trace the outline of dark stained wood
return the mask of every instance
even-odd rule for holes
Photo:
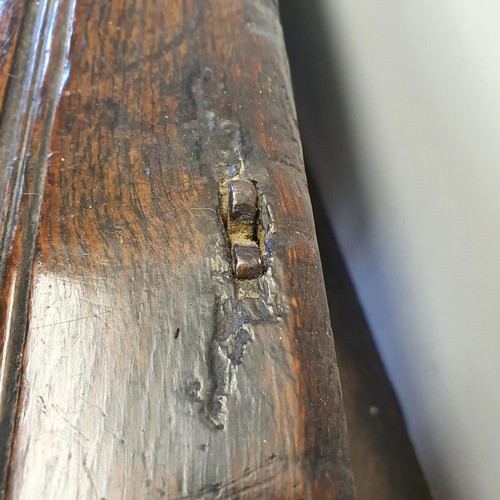
[[[320,264],[277,6],[272,0],[113,0],[106,2],[77,1],[68,64],[69,74],[59,101],[54,97],[65,76],[63,70],[74,5],[70,0],[53,3],[55,29],[49,65],[41,85],[40,113],[31,126],[34,161],[27,163],[25,192],[44,195],[24,195],[15,211],[18,222],[8,248],[2,297],[2,323],[12,329],[11,311],[15,311],[17,346],[24,345],[22,376],[7,481],[8,498],[353,498],[337,367]],[[265,272],[257,279],[235,280],[220,206],[225,184],[238,179],[254,181],[258,194],[258,241]],[[4,346],[2,370],[18,380],[19,355],[7,365]],[[51,132],[50,163],[45,177],[46,138]],[[27,329],[23,327],[26,308],[30,311]],[[52,133],[51,112],[58,106]],[[29,303],[26,283],[31,283]]]
[[[0,104],[4,99],[6,87],[10,77],[18,77],[10,71],[14,70],[12,64],[12,59],[18,36],[23,11],[21,0],[5,0],[0,5],[0,68],[1,72],[0,83]]]

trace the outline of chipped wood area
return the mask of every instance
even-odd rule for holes
[[[21,381],[17,405],[2,385],[1,418],[16,423],[3,450],[4,484],[9,498],[353,498],[353,492],[333,342],[277,6],[273,0],[113,0],[105,2],[46,0],[26,3],[24,17],[30,7],[35,19],[53,23],[48,51],[30,52],[43,73],[37,84],[33,123],[24,126],[29,161],[19,168],[23,196],[17,198],[10,180],[1,185],[11,226],[2,243],[2,373]],[[221,206],[222,187],[237,180],[251,180],[257,192],[257,212],[246,223],[255,225],[232,240]],[[260,270],[239,276],[234,261],[234,242],[257,248]],[[9,122],[2,122],[8,166],[19,161],[9,138]],[[7,43],[13,65],[20,62],[26,49]],[[16,86],[8,72],[2,72],[0,90]],[[38,23],[24,23],[20,28],[35,33]],[[17,34],[19,16],[13,16],[12,32]]]

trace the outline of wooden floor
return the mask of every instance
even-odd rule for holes
[[[394,500],[429,499],[430,495],[406,431],[405,424],[397,400],[378,354],[362,310],[318,196],[310,185],[318,237],[322,259],[341,381],[348,431],[350,456],[359,500]]]

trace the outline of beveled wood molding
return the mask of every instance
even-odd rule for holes
[[[41,0],[22,2],[6,1],[0,14],[4,48],[0,91],[2,99],[0,122],[0,218],[0,285],[1,289],[0,330],[1,351],[0,366],[0,495],[4,492],[17,404],[20,374],[26,329],[31,271],[48,161],[50,140],[56,108],[63,85],[71,32],[74,1]]]
[[[9,498],[350,498],[354,496],[335,353],[277,5],[274,0],[46,0],[25,2],[6,0],[0,19],[8,34],[1,39],[6,57],[0,84],[3,101],[0,129],[1,188],[1,262],[0,455],[2,492]]]

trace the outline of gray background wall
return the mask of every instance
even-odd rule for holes
[[[335,233],[379,349],[403,409],[412,440],[435,497],[445,499],[500,499],[500,34],[500,2],[482,0],[318,0],[283,0],[281,4],[290,50],[299,115],[309,168],[319,187]]]

